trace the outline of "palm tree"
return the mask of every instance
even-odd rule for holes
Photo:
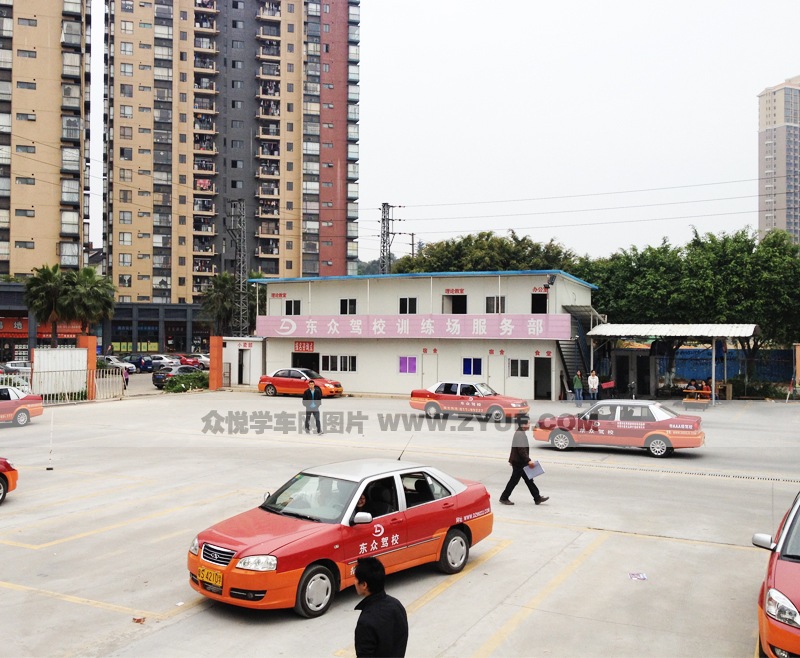
[[[51,267],[44,265],[33,269],[33,275],[26,280],[24,298],[27,305],[39,324],[50,323],[51,327],[51,347],[56,348],[58,344],[58,321],[71,319],[65,293],[65,280],[58,263]]]
[[[68,272],[64,274],[67,302],[71,317],[81,322],[81,330],[84,334],[88,332],[89,326],[103,320],[113,317],[115,288],[108,277],[98,276],[95,267],[85,267],[80,270]]]
[[[234,315],[235,310],[236,288],[234,276],[226,272],[222,272],[211,279],[208,289],[202,296],[201,307],[201,315],[213,323],[213,330],[215,335],[223,335],[229,331]]]

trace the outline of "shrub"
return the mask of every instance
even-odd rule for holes
[[[167,379],[164,386],[165,392],[185,392],[194,389],[207,389],[209,385],[209,381],[208,374],[202,370],[198,372],[175,376]]]
[[[786,397],[786,389],[772,382],[757,381],[752,379],[746,382],[741,376],[730,380],[733,386],[733,398],[745,396],[778,399]]]

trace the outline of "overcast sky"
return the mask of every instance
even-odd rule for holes
[[[796,0],[651,2],[639,0],[574,1],[366,0],[361,2],[360,215],[360,258],[367,261],[378,257],[380,203],[394,204],[394,230],[415,234],[415,240],[436,241],[490,228],[503,235],[511,228],[540,242],[554,239],[577,253],[603,257],[621,248],[659,243],[665,235],[675,245],[689,241],[693,225],[702,233],[757,228],[757,175],[758,93],[800,73],[797,27],[800,23],[800,4]],[[397,235],[391,250],[399,255],[410,252],[410,236]]]
[[[378,258],[380,203],[394,204],[394,229],[429,243],[487,229],[505,235],[510,228],[543,242],[553,239],[580,254],[603,257],[621,248],[659,243],[665,235],[674,244],[686,243],[694,226],[703,234],[757,227],[757,163],[758,93],[800,73],[797,27],[800,23],[798,0],[673,0],[661,3],[638,0],[582,0],[554,2],[539,0],[362,0],[361,5],[360,155],[360,259]],[[102,82],[102,29],[95,30],[93,80]],[[391,250],[399,256],[410,252],[411,236],[397,235]],[[93,162],[95,180],[102,175],[102,151]],[[95,148],[101,145],[102,123],[92,133]],[[102,0],[93,0],[95,17],[102,18]],[[102,115],[102,97],[93,100],[94,113]]]

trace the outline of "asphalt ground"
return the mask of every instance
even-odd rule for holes
[[[430,425],[402,399],[346,398],[325,401],[322,409],[327,431],[321,436],[297,433],[296,421],[303,406],[296,398],[270,398],[248,391],[165,394],[154,390],[147,374],[133,375],[125,400],[48,408],[26,428],[0,427],[0,455],[10,458],[20,471],[20,484],[0,508],[0,656],[352,656],[357,597],[352,589],[341,592],[326,616],[306,621],[290,611],[253,611],[211,602],[188,587],[186,550],[198,530],[260,503],[264,495],[306,466],[360,457],[396,457],[435,465],[450,473],[484,482],[494,499],[495,525],[492,536],[474,547],[464,572],[446,577],[427,565],[388,577],[387,590],[406,604],[410,627],[408,656],[752,656],[757,649],[756,597],[769,555],[749,542],[754,531],[772,533],[800,487],[798,404],[777,402],[727,403],[703,412],[707,446],[656,460],[637,450],[598,448],[558,452],[538,442],[531,449],[546,471],[537,481],[548,502],[535,507],[522,483],[513,494],[514,507],[495,504],[510,472],[507,459],[512,427],[456,418]],[[570,413],[574,405],[538,402],[530,414]]]

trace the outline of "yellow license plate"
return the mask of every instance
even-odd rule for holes
[[[198,571],[197,575],[198,579],[218,587],[222,587],[223,574],[220,572],[208,569],[202,566],[198,566]]]

